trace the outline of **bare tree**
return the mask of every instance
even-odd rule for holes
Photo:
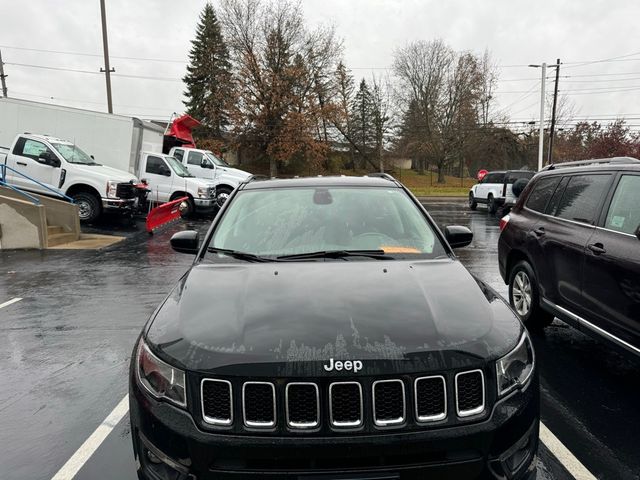
[[[276,176],[278,162],[286,162],[297,157],[318,161],[326,154],[328,140],[327,127],[327,105],[333,97],[331,78],[342,52],[342,45],[336,38],[334,28],[319,28],[311,32],[306,29],[300,2],[283,1],[266,3],[255,0],[223,0],[221,20],[230,46],[238,86],[237,99],[232,117],[234,130],[240,144],[248,145],[268,159],[271,176]]]
[[[455,52],[439,39],[432,41],[418,41],[396,51],[394,57],[394,72],[400,81],[397,96],[403,107],[404,119],[401,133],[404,137],[400,143],[408,154],[419,160],[419,169],[424,168],[424,162],[434,163],[438,170],[438,183],[444,183],[445,168],[454,160],[463,161],[464,142],[470,129],[476,128],[482,111],[482,103],[485,102],[485,112],[489,111],[488,103],[490,99],[485,86],[492,83],[485,80],[480,58],[468,52]]]

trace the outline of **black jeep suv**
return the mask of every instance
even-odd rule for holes
[[[629,352],[640,355],[640,161],[632,158],[614,158],[550,165],[529,183],[511,213],[502,219],[499,243],[499,266],[502,277],[509,286],[510,302],[523,322],[533,327],[544,327],[557,317],[587,333],[610,341]]]
[[[134,448],[140,479],[229,479],[253,477],[307,479],[522,479],[534,476],[539,422],[539,386],[529,334],[509,306],[461,265],[450,248],[470,244],[473,234],[465,227],[447,227],[443,235],[418,201],[391,177],[326,177],[306,179],[247,181],[232,192],[200,246],[197,232],[181,231],[170,240],[175,250],[195,254],[194,262],[144,328],[134,350],[130,375],[130,415]]]

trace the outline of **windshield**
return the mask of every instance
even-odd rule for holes
[[[255,255],[276,257],[326,251],[377,251],[392,258],[404,257],[433,258],[447,254],[425,217],[400,188],[344,187],[302,187],[252,190],[240,191],[233,200],[213,235],[208,248],[231,250]],[[363,255],[358,259],[368,259]]]
[[[205,156],[211,160],[216,166],[222,166],[227,167],[230,165],[227,163],[222,159],[216,156],[216,155],[209,151],[207,151],[206,153],[205,151]]]
[[[174,172],[181,177],[194,177],[184,165],[174,157],[166,156],[165,158]]]
[[[50,142],[52,146],[67,162],[77,164],[95,165],[99,165],[88,155],[74,144]]]

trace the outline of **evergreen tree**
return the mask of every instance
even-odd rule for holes
[[[373,149],[374,131],[373,120],[372,113],[373,115],[372,95],[366,80],[363,78],[354,97],[351,112],[351,129],[358,150],[361,155],[366,158]]]
[[[203,123],[203,128],[199,133],[206,137],[221,138],[230,121],[228,115],[233,93],[231,67],[228,50],[213,6],[207,3],[202,11],[196,30],[196,37],[192,42],[187,69],[187,73],[183,79],[187,88],[185,94],[188,100],[184,102],[187,107],[187,113]]]

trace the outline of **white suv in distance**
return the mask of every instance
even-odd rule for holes
[[[469,195],[469,208],[474,211],[479,203],[486,204],[490,213],[495,214],[500,206],[501,207],[508,209],[514,205],[520,192],[514,192],[512,187],[516,181],[522,179],[526,182],[532,178],[535,172],[524,170],[510,170],[508,171],[495,171],[487,173],[478,184],[474,185],[470,190]]]

